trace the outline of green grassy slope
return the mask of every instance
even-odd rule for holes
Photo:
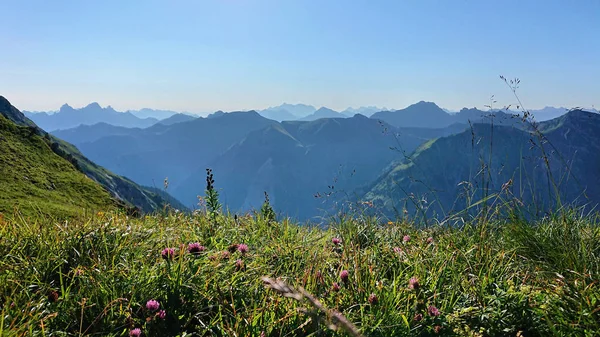
[[[0,212],[11,214],[15,207],[24,215],[44,214],[61,218],[115,207],[117,204],[105,190],[99,185],[77,170],[72,164],[54,153],[46,141],[29,127],[18,126],[0,115]]]
[[[89,160],[73,145],[49,134],[35,125],[32,121],[27,118],[6,99],[0,95],[0,116],[4,116],[9,121],[19,126],[30,128],[29,131],[43,137],[45,142],[54,153],[71,163],[74,168],[102,186],[122,207],[132,212],[137,212],[134,208],[147,213],[163,209],[167,205],[183,210],[187,209],[172,197],[168,196],[166,192],[159,192],[138,185],[132,181],[126,178],[115,174]]]

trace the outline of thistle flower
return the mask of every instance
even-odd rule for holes
[[[409,289],[412,289],[417,290],[420,286],[419,281],[417,277],[411,277],[409,281]]]
[[[231,254],[230,253],[229,251],[222,251],[221,256],[222,259],[229,259]]]
[[[349,277],[349,272],[346,270],[342,270],[340,273],[340,278],[343,282],[347,282]]]
[[[248,246],[245,244],[239,244],[237,248],[237,249],[240,253],[245,254],[248,252]]]
[[[423,315],[421,313],[417,313],[416,315],[415,313],[413,320],[417,322],[421,321],[423,319]]]
[[[434,306],[433,305],[428,307],[428,312],[430,316],[439,316],[440,314],[439,310]]]
[[[166,312],[165,310],[161,310],[157,313],[157,317],[159,317],[159,318],[164,320],[166,317]]]
[[[141,336],[142,333],[140,329],[138,328],[134,328],[136,329],[132,329],[129,333],[129,336],[132,337],[137,337]]]
[[[373,305],[378,303],[378,298],[376,294],[373,293],[372,292],[368,298],[368,302]]]
[[[332,290],[336,292],[337,292],[341,289],[340,285],[336,282],[335,281],[332,285]]]
[[[175,256],[175,252],[174,248],[165,248],[161,251],[161,255],[163,259],[171,259]]]
[[[338,245],[341,244],[341,239],[336,237],[334,237],[333,239],[332,237],[332,242],[334,245]]]
[[[147,301],[146,306],[147,309],[151,311],[155,311],[159,309],[160,305],[159,302],[153,299]]]
[[[411,239],[409,235],[405,235],[403,238],[403,242],[407,243],[407,241],[408,243]]]
[[[189,243],[188,246],[188,252],[192,254],[198,254],[206,250],[206,248],[198,243]]]

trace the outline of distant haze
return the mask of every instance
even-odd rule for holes
[[[419,101],[434,101],[440,106],[455,112],[465,106],[483,108],[494,94],[498,107],[517,103],[510,91],[499,79],[499,75],[522,78],[519,94],[527,108],[591,106],[599,104],[600,46],[596,41],[600,35],[600,1],[541,1],[536,0],[480,1],[354,1],[332,0],[281,1],[271,0],[199,1],[192,0],[127,2],[110,0],[100,2],[31,0],[27,1],[3,1],[0,5],[2,24],[0,63],[0,94],[10,97],[14,105],[23,110],[36,111],[55,110],[66,102],[79,108],[95,101],[121,111],[148,108],[199,113],[256,109],[262,110],[283,102],[329,108],[341,112],[349,107],[376,106],[400,109]]]

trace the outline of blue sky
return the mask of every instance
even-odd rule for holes
[[[51,1],[3,0],[0,4],[2,16],[0,39],[0,93],[22,110],[55,110],[66,102],[78,108],[93,101],[122,110],[146,107],[195,112],[222,110],[260,109],[283,103],[304,103],[341,109],[351,106],[374,105],[400,109],[419,100],[433,101],[446,108],[481,107],[495,94],[499,105],[513,103],[509,91],[499,79],[499,75],[521,78],[520,96],[528,108],[548,106],[600,106],[600,0],[553,1],[421,0],[368,1],[356,0],[334,1],[323,0],[117,1]]]

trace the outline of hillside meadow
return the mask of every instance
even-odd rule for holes
[[[564,210],[534,222],[527,222],[514,216],[497,219],[476,218],[424,227],[408,219],[392,221],[366,215],[359,211],[330,219],[325,228],[299,224],[283,219],[276,221],[267,206],[261,211],[238,215],[201,211],[190,214],[172,211],[135,219],[114,211],[62,221],[5,215],[0,218],[0,336],[337,336],[353,335],[374,336],[596,336],[600,330],[600,316],[598,279],[600,275],[600,231],[597,217]]]

